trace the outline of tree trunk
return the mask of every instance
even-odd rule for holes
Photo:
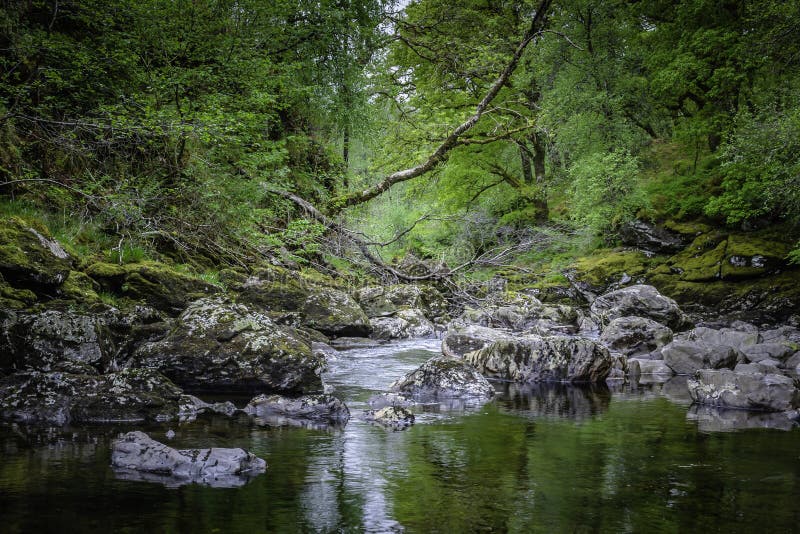
[[[531,140],[533,144],[533,164],[535,180],[538,190],[535,201],[535,205],[537,209],[537,217],[544,221],[549,218],[549,210],[547,201],[545,175],[546,167],[545,169],[546,150],[544,142],[540,133],[534,132],[531,136]]]

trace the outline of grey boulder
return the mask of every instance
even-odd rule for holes
[[[495,392],[491,384],[476,370],[462,361],[446,357],[434,357],[427,361],[417,369],[391,384],[389,388],[392,392],[423,399],[428,398],[434,399],[455,398],[491,398]]]
[[[394,405],[390,405],[377,410],[369,410],[364,412],[365,421],[366,420],[396,431],[405,430],[415,423],[415,416],[407,409],[403,407]]]
[[[691,397],[696,403],[722,407],[749,410],[778,412],[790,410],[799,407],[800,393],[791,378],[783,375],[703,369],[697,372],[694,378],[688,380],[687,383]]]
[[[241,448],[219,448],[178,450],[152,439],[143,432],[135,431],[126,434],[113,442],[111,464],[118,470],[124,472],[139,472],[173,480],[171,484],[166,480],[167,485],[176,485],[196,483],[222,487],[233,487],[241,485],[250,477],[266,472],[266,462]]]
[[[330,395],[309,395],[293,398],[276,395],[260,395],[250,400],[250,401],[243,411],[248,414],[257,418],[260,422],[272,426],[290,425],[295,426],[303,426],[304,421],[329,424],[344,424],[350,419],[350,412],[346,405],[340,400]]]
[[[707,345],[692,341],[674,341],[661,350],[665,363],[678,375],[689,375],[701,369],[717,369],[726,368],[731,369],[735,366],[740,355],[739,351],[732,347],[724,345]]]
[[[435,334],[435,327],[426,317],[422,311],[418,309],[404,309],[396,312],[390,316],[376,317],[371,319],[372,331],[372,337],[376,339],[385,340],[407,338],[428,337]]]
[[[614,319],[627,316],[646,317],[667,326],[673,330],[679,330],[686,326],[687,319],[674,300],[659,293],[657,289],[648,285],[633,285],[613,291],[598,297],[593,301],[590,310],[593,317],[602,325],[606,325]]]
[[[461,358],[466,354],[473,351],[478,350],[496,341],[503,339],[511,339],[511,336],[505,332],[491,328],[475,325],[456,325],[449,328],[442,341],[442,353],[446,356],[454,358]]]
[[[629,317],[620,317],[612,320],[604,327],[599,340],[607,345],[609,349],[619,351],[629,357],[649,354],[671,342],[673,338],[673,333],[669,328],[651,319],[627,316]]]

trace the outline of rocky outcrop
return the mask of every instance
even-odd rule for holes
[[[721,345],[733,347],[739,350],[743,350],[747,347],[759,343],[760,338],[758,331],[754,326],[743,323],[738,323],[736,328],[729,327],[717,328],[712,328],[704,326],[698,326],[689,332],[688,339],[707,345]]]
[[[405,309],[398,311],[390,316],[375,317],[370,320],[372,328],[372,337],[376,339],[385,340],[419,337],[427,337],[435,335],[435,326],[425,316],[421,310],[417,309]]]
[[[174,315],[183,310],[190,302],[203,297],[219,293],[221,289],[197,277],[177,271],[167,265],[155,262],[145,262],[121,265],[105,263],[96,263],[89,266],[85,272],[105,290],[111,293],[142,301],[155,308]]]
[[[302,426],[305,421],[336,425],[343,425],[350,419],[350,411],[343,402],[330,395],[309,395],[293,398],[276,395],[259,395],[251,400],[245,408],[244,412],[257,418],[261,423],[273,426],[291,425],[296,426]]]
[[[650,376],[654,375],[659,376],[671,376],[676,373],[663,360],[641,359],[629,359],[628,362],[629,368],[633,370],[635,365],[636,372],[632,371],[632,374],[638,374],[642,376]]]
[[[420,399],[467,398],[492,398],[495,392],[491,384],[479,373],[472,367],[459,360],[446,357],[435,357],[430,359],[417,369],[390,385],[390,391]]]
[[[612,320],[604,327],[600,338],[601,342],[607,345],[610,349],[621,352],[629,357],[648,354],[671,342],[673,338],[673,333],[669,328],[651,319],[639,317],[621,317]]]
[[[193,392],[236,393],[285,392],[308,393],[322,390],[321,373],[325,363],[318,353],[312,353],[311,348],[293,328],[275,325],[269,318],[249,307],[216,296],[194,302],[180,316],[175,327],[163,340],[144,344],[133,355],[129,366],[148,368],[161,372],[182,387]]]
[[[57,241],[53,240],[44,228],[35,228],[16,216],[0,220],[0,275],[13,286],[19,288],[30,289],[41,294],[50,294],[67,279],[74,261]]]
[[[0,417],[20,422],[61,425],[75,423],[154,422],[158,421],[177,420],[184,416],[195,416],[195,412],[186,410],[192,404],[178,387],[162,375],[154,371],[138,369],[127,369],[116,373],[105,375],[84,375],[64,373],[20,372],[0,380]]]
[[[649,318],[674,330],[682,330],[687,324],[687,319],[674,300],[660,294],[654,287],[647,285],[632,285],[597,297],[591,305],[591,313],[601,325],[606,325],[616,318],[631,316]]]
[[[600,382],[605,380],[609,373],[613,364],[613,358],[605,347],[589,339],[561,337],[531,337],[495,341],[484,348],[467,354],[463,359],[472,365],[484,376],[521,382]]]
[[[494,329],[475,325],[456,325],[450,327],[444,337],[442,343],[442,353],[446,356],[453,358],[461,358],[468,353],[482,348],[496,341],[503,339],[510,339],[511,337],[508,333]]]
[[[474,325],[542,335],[571,334],[577,332],[583,315],[576,309],[570,306],[551,304],[545,305],[533,296],[517,293],[504,293],[496,297],[485,306],[478,309],[467,308],[454,323],[461,325]]]
[[[737,372],[730,370],[715,370],[705,369],[697,372],[694,378],[687,381],[691,397],[697,403],[729,408],[775,412],[791,410],[800,406],[800,393],[791,378],[782,375],[745,372]]]
[[[405,430],[415,423],[415,418],[412,412],[403,407],[399,406],[390,405],[377,410],[369,410],[364,412],[364,416],[365,420],[375,423],[395,431]]]
[[[671,232],[665,228],[659,227],[637,219],[622,225],[619,231],[623,244],[636,247],[650,252],[663,253],[676,252],[684,247],[685,243],[680,235]]]
[[[720,369],[725,368],[732,369],[736,364],[741,353],[733,347],[722,345],[708,345],[692,341],[682,341],[678,340],[671,343],[661,350],[665,363],[678,375],[690,375],[701,369]]]
[[[191,483],[198,483],[222,487],[233,487],[241,485],[250,477],[266,472],[266,462],[243,449],[237,448],[219,448],[178,450],[154,440],[144,433],[137,431],[128,433],[113,442],[111,462],[114,467],[121,470],[144,473],[172,479],[172,482],[165,480],[168,485]]]

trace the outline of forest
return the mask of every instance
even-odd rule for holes
[[[699,222],[725,231],[774,229],[789,244],[780,260],[800,260],[796,238],[800,212],[800,6],[793,2],[679,1],[414,1],[405,6],[385,0],[248,1],[6,1],[0,13],[0,211],[38,220],[79,255],[121,263],[154,260],[181,265],[200,274],[272,260],[329,272],[393,274],[383,267],[410,254],[481,275],[482,268],[533,266],[550,275],[576,257],[620,244],[620,230],[633,219],[673,225]],[[291,197],[310,203],[322,218],[310,214]],[[366,248],[378,263],[367,260],[359,250]]]

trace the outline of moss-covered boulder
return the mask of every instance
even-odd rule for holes
[[[0,417],[21,422],[62,425],[69,423],[86,423],[153,422],[179,419],[181,411],[182,391],[165,377],[156,372],[138,369],[127,369],[116,373],[105,375],[89,375],[62,373],[25,372],[12,375],[0,380]]]
[[[348,294],[337,289],[321,287],[311,292],[303,303],[300,311],[302,315],[301,325],[312,328],[330,336],[367,336],[370,331],[370,323],[368,318],[356,301]]]
[[[0,309],[24,309],[37,301],[37,295],[29,289],[22,289],[13,287],[5,281],[1,274],[0,276]]]
[[[70,271],[69,275],[60,288],[59,293],[62,299],[74,301],[83,304],[90,304],[100,302],[101,300],[98,293],[100,290],[100,284],[84,273],[79,271]]]
[[[176,325],[163,340],[143,344],[133,355],[129,366],[154,369],[162,373],[179,385],[192,392],[233,393],[308,393],[322,390],[321,373],[325,364],[319,353],[313,353],[309,343],[294,329],[276,324],[263,313],[250,306],[235,303],[220,297],[210,297],[193,302],[178,318]]]
[[[628,316],[649,318],[674,330],[681,330],[689,326],[685,315],[674,300],[663,295],[653,286],[645,285],[635,285],[613,291],[599,297],[591,304],[591,315],[602,325],[606,325],[614,319]]]
[[[494,396],[495,391],[491,384],[474,368],[460,360],[440,356],[429,359],[420,367],[394,382],[389,386],[390,391],[420,399],[445,399],[458,398],[489,399]]]
[[[786,258],[791,248],[788,244],[773,240],[769,240],[746,234],[730,235],[727,241],[724,260],[721,266],[720,276],[724,280],[739,280],[760,277],[770,274],[787,266]]]
[[[219,293],[222,289],[195,276],[180,272],[165,264],[154,262],[148,262],[120,265],[100,262],[90,265],[84,272],[101,285],[103,289],[111,293],[146,302],[157,309],[170,313],[179,313],[191,302],[202,297]]]
[[[428,319],[432,321],[444,318],[447,313],[447,302],[438,290],[431,286],[410,284],[398,284],[386,287],[382,286],[373,286],[365,287],[356,292],[356,299],[369,317],[390,316],[403,309],[420,309]]]
[[[429,321],[421,310],[417,309],[405,309],[397,311],[393,316],[388,316],[376,317],[371,319],[372,333],[372,337],[376,339],[386,340],[406,338],[413,338],[426,337],[434,335],[436,330],[433,324]]]
[[[72,267],[73,260],[60,244],[50,236],[43,227],[35,227],[16,217],[0,219],[0,272],[8,283],[15,287],[26,288],[45,293],[51,292],[65,281]]]

